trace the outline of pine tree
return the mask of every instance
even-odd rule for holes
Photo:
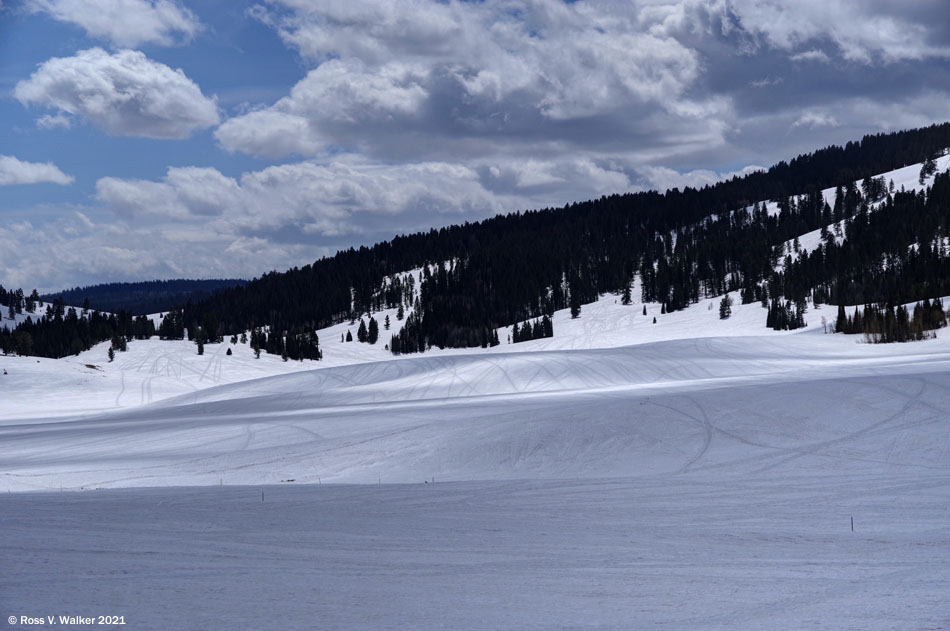
[[[922,165],[919,176],[919,184],[923,185],[926,179],[936,173],[937,167],[935,158],[932,154]]]
[[[644,304],[642,312],[642,313],[645,317],[647,314],[647,308],[645,304]]]
[[[39,300],[39,296],[37,290],[33,289],[32,293],[25,299],[25,310],[29,313],[35,313],[37,303]]]
[[[835,332],[844,333],[850,333],[848,325],[848,321],[845,310],[844,305],[839,305],[837,315],[835,326]]]
[[[629,281],[624,284],[624,287],[621,300],[622,305],[630,305],[632,300],[631,291],[631,285]]]
[[[379,329],[377,321],[372,317],[370,317],[369,325],[367,333],[367,342],[370,344],[375,344],[378,339],[379,335]]]
[[[114,361],[115,356],[115,352],[113,348],[110,346],[108,350],[108,359],[110,363]]]
[[[391,325],[389,315],[386,315],[384,321],[384,326],[385,330],[389,330]]]
[[[346,342],[352,342],[353,340],[353,338],[350,330],[347,330],[346,337]]]
[[[731,307],[733,302],[729,295],[725,294],[720,302],[719,309],[719,315],[720,319],[728,319],[731,315]]]
[[[358,342],[363,343],[367,342],[368,333],[365,321],[361,317],[360,322],[357,334],[357,338]]]

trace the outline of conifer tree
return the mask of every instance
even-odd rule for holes
[[[370,318],[366,341],[370,344],[375,344],[378,339],[379,335],[379,329],[377,321],[371,316]]]
[[[357,338],[358,342],[363,343],[367,342],[368,333],[365,321],[361,317],[360,322],[357,334]]]
[[[845,310],[844,305],[839,305],[838,308],[835,326],[835,332],[844,333],[850,333],[848,325],[848,321]]]
[[[731,307],[733,303],[731,299],[728,294],[725,294],[720,302],[719,309],[719,315],[720,319],[728,319],[731,315]]]

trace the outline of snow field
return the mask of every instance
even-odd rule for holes
[[[950,575],[945,472],[910,470],[822,475],[786,471],[736,478],[691,475],[589,480],[473,482],[463,483],[127,489],[86,493],[2,494],[1,585],[3,613],[106,612],[126,616],[128,629],[422,629],[636,629],[662,627],[686,631],[750,629],[868,631],[944,628],[950,618],[945,589]]]
[[[942,339],[907,345],[856,345],[853,338],[812,333],[798,335],[680,340],[611,349],[433,356],[328,368],[216,386],[146,406],[66,420],[34,418],[0,424],[0,487],[15,491],[136,486],[329,482],[421,482],[434,477],[439,480],[592,477],[684,472],[700,465],[750,471],[806,456],[811,468],[832,464],[849,470],[867,463],[907,466],[916,458],[935,467],[949,462],[947,426],[938,417],[948,393],[941,380],[950,366],[950,344]],[[881,446],[891,450],[909,440],[917,447],[882,457]],[[853,461],[842,462],[844,448],[857,450]],[[826,443],[832,454],[807,450]],[[893,426],[903,431],[878,442]],[[861,439],[847,445],[838,440],[851,435]]]

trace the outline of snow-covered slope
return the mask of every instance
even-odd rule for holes
[[[939,384],[950,367],[950,342],[941,339],[909,345],[864,345],[851,338],[813,333],[791,336],[679,340],[612,349],[432,356],[308,371],[217,386],[115,413],[76,419],[7,419],[0,428],[0,484],[11,490],[146,485],[278,483],[282,481],[409,482],[431,478],[461,480],[536,477],[609,476],[684,471],[703,463],[743,471],[799,454],[824,465],[826,455],[812,448],[879,426],[869,441],[843,444],[874,464],[950,463],[948,427],[932,414],[948,394]],[[906,438],[919,447],[894,460],[878,456],[884,437],[887,450]]]
[[[811,332],[794,335],[673,340],[609,349],[444,354],[307,371],[215,386],[155,403],[77,419],[9,419],[0,422],[0,487],[20,493],[0,493],[0,552],[5,564],[0,591],[9,616],[27,612],[125,615],[128,628],[529,629],[836,629],[862,631],[944,627],[950,615],[945,594],[950,575],[950,422],[950,341],[940,339],[905,345],[864,345],[849,337]]]

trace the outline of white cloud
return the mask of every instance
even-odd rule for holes
[[[7,185],[43,183],[53,183],[63,185],[74,183],[74,178],[64,173],[60,169],[50,162],[40,163],[22,161],[12,156],[0,155],[0,186]]]
[[[390,121],[397,117],[413,116],[420,109],[427,95],[420,83],[425,73],[399,64],[389,64],[374,72],[366,72],[358,62],[343,62],[332,59],[311,72],[294,86],[289,96],[282,99],[266,110],[255,111],[227,120],[214,134],[225,149],[273,157],[296,154],[310,156],[321,154],[332,141],[319,131],[321,127],[338,125],[358,127],[377,120]]]
[[[808,111],[799,116],[792,124],[793,127],[797,127],[806,126],[810,128],[823,127],[837,127],[841,125],[834,116],[828,113],[816,111]]]
[[[198,19],[188,8],[173,0],[26,0],[26,7],[29,11],[46,13],[57,20],[74,24],[84,29],[90,37],[107,40],[120,47],[135,47],[145,44],[171,45],[190,40],[202,29]]]
[[[418,158],[445,157],[455,151],[472,150],[468,139],[503,134],[506,145],[539,139],[543,128],[552,140],[559,134],[558,125],[600,117],[618,117],[622,128],[648,124],[649,111],[698,122],[696,111],[710,117],[715,109],[686,95],[702,71],[699,55],[670,35],[640,22],[636,13],[616,6],[548,0],[526,3],[494,0],[478,3],[419,1],[334,0],[320,3],[284,0],[270,3],[283,6],[272,12],[259,6],[252,14],[276,28],[283,39],[316,66],[289,94],[266,109],[232,118],[216,134],[224,148],[261,155],[320,155],[332,147],[387,158],[411,145]]]
[[[765,78],[749,82],[750,87],[758,88],[762,88],[776,86],[782,84],[784,80],[780,77],[765,77]]]
[[[318,133],[312,129],[307,118],[277,110],[256,111],[227,120],[215,132],[215,137],[222,146],[230,151],[241,151],[251,154],[270,157],[278,157],[292,155],[317,155],[323,150],[324,144]]]
[[[37,287],[42,292],[58,290],[81,283],[132,281],[144,279],[254,277],[269,269],[285,269],[328,253],[326,249],[312,246],[270,242],[194,225],[182,226],[172,224],[138,225],[123,219],[93,217],[75,210],[59,213],[60,219],[35,225],[28,222],[0,224],[0,248],[6,260],[17,261],[16,267],[4,269],[4,281],[12,286]]]
[[[250,237],[263,237],[277,232],[312,244],[326,237],[361,234],[389,238],[397,231],[417,230],[462,219],[481,218],[504,212],[563,203],[565,199],[584,199],[602,194],[624,192],[630,188],[630,181],[622,170],[584,157],[546,161],[495,160],[470,166],[436,161],[394,165],[370,163],[348,155],[326,162],[308,161],[278,165],[243,174],[237,181],[214,169],[194,167],[170,168],[161,181],[140,180],[105,177],[96,182],[97,199],[116,215],[131,220],[156,223],[171,220],[185,224],[203,223],[213,231]]]
[[[950,46],[929,44],[928,25],[912,20],[913,12],[905,10],[903,3],[883,3],[864,0],[797,0],[793,3],[782,0],[730,0],[719,9],[736,16],[742,29],[748,33],[764,40],[767,45],[780,50],[794,51],[819,39],[828,39],[837,46],[843,58],[849,61],[870,64],[879,60],[884,63],[931,58],[950,58]],[[811,48],[800,53],[803,59],[822,60]],[[930,3],[934,8],[941,3]]]
[[[96,182],[96,198],[106,206],[121,216],[132,217],[154,216],[182,220],[217,215],[238,210],[235,206],[241,204],[240,191],[236,181],[223,175],[214,168],[185,167],[181,168],[169,168],[166,176],[162,182],[104,177]]]
[[[636,170],[643,183],[642,188],[646,190],[657,190],[662,192],[675,188],[682,189],[686,187],[697,189],[736,177],[743,177],[752,173],[765,170],[765,166],[749,165],[738,171],[730,172],[719,172],[703,169],[681,172],[667,167],[655,166],[640,166]]]
[[[829,63],[831,60],[829,56],[824,52],[818,49],[812,49],[799,53],[790,55],[789,59],[798,62],[806,62]]]
[[[36,120],[36,124],[38,128],[47,130],[56,129],[69,129],[71,126],[70,118],[61,114],[55,115],[43,115]]]
[[[186,138],[196,131],[217,124],[219,119],[215,101],[204,96],[198,86],[180,71],[150,60],[140,51],[123,50],[112,54],[98,48],[78,52],[74,57],[49,59],[30,78],[17,84],[13,94],[24,105],[34,104],[82,117],[111,135],[171,139]]]

